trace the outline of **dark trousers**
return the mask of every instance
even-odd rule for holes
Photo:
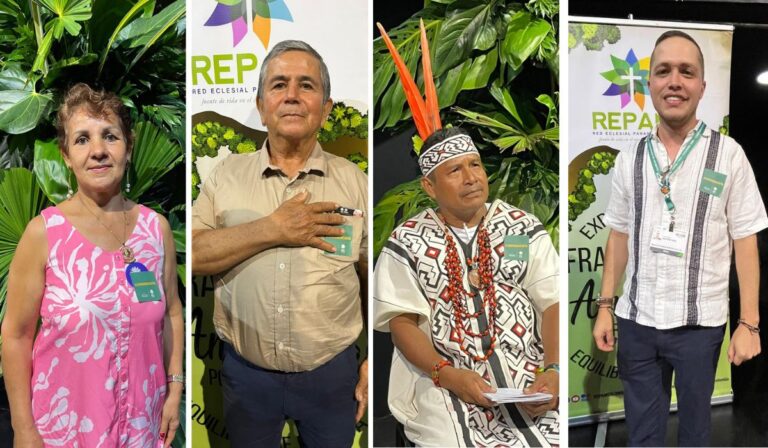
[[[354,440],[357,403],[354,397],[354,389],[358,380],[358,368],[355,345],[350,346],[327,363],[311,371],[291,373],[263,369],[240,357],[229,344],[225,344],[225,355],[222,368],[224,415],[232,448],[251,447],[268,448],[279,447],[283,428],[287,417],[295,421],[302,447],[349,448]]]
[[[693,326],[664,330],[643,326],[631,321],[617,317],[618,325],[618,370],[624,389],[624,400],[626,419],[629,435],[628,446],[664,446],[667,421],[670,406],[672,375],[674,371],[679,421],[678,446],[709,446],[711,423],[711,396],[713,391],[716,367],[724,334],[724,326],[714,327]]]

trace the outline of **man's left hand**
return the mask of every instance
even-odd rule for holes
[[[368,399],[368,362],[366,358],[361,364],[359,368],[359,380],[355,388],[355,398],[358,402],[358,406],[355,418],[356,423],[359,422],[364,415],[367,409]]]
[[[537,392],[548,393],[552,394],[552,399],[546,402],[526,403],[518,406],[533,417],[541,415],[550,410],[556,409],[558,405],[559,385],[559,373],[554,370],[549,370],[536,376],[534,383],[529,387],[524,389],[524,394],[532,394]]]
[[[760,354],[761,350],[760,337],[759,333],[753,333],[743,325],[739,324],[733,334],[728,351],[728,361],[738,366],[743,362],[747,361]]]

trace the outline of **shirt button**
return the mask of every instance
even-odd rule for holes
[[[278,313],[282,313],[283,312],[283,308],[282,305],[278,305],[277,309]]]
[[[280,263],[279,265],[279,269],[282,270],[286,269],[285,268],[285,263]]]
[[[278,347],[281,351],[284,347],[284,345],[281,341],[278,345]]]

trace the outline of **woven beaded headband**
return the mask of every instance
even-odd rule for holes
[[[382,25],[377,23],[379,30],[396,66],[416,128],[422,140],[425,140],[436,131],[442,129],[435,85],[431,68],[430,53],[423,21],[420,19],[422,62],[425,98],[421,95],[412,75]],[[422,151],[419,158],[419,164],[423,175],[428,175],[439,165],[455,157],[478,152],[471,138],[466,135],[457,135],[446,139]]]

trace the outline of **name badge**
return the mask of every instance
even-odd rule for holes
[[[725,186],[726,175],[709,169],[704,169],[704,170],[700,185],[700,191],[719,198]]]
[[[662,224],[656,227],[653,233],[650,245],[651,252],[660,253],[677,257],[683,257],[687,246],[687,232],[683,231],[676,231],[670,232],[668,224]]]
[[[134,287],[136,296],[139,302],[155,302],[161,300],[161,295],[154,273],[149,271],[136,271],[134,272],[130,272],[131,281]]]
[[[526,235],[506,235],[504,241],[504,258],[508,260],[517,261],[528,261],[529,251],[529,237]]]
[[[323,240],[333,245],[336,251],[337,252],[325,252],[326,254],[336,256],[352,256],[353,232],[352,225],[346,224],[339,226],[343,231],[343,235],[336,237],[323,237]]]

